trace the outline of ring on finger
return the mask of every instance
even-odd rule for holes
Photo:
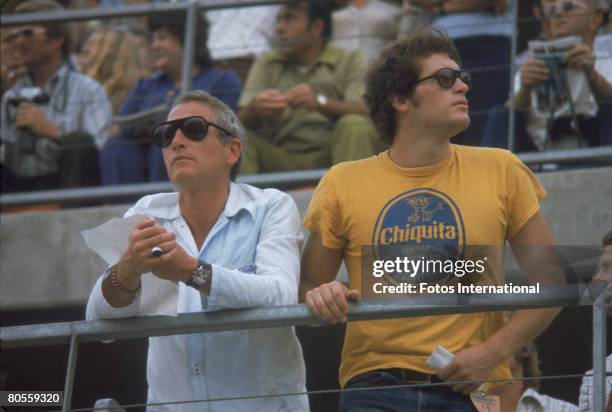
[[[163,252],[163,251],[160,247],[156,246],[151,249],[151,256],[156,258],[162,256]]]

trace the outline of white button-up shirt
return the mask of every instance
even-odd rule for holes
[[[273,189],[262,190],[243,184],[231,183],[229,196],[224,209],[199,251],[190,230],[179,209],[177,192],[145,196],[126,212],[125,216],[141,213],[155,219],[157,223],[176,234],[177,242],[189,254],[212,264],[212,282],[209,297],[190,287],[160,279],[149,273],[142,276],[142,293],[134,302],[124,308],[114,308],[105,299],[101,290],[102,275],[95,284],[88,301],[86,315],[88,320],[150,315],[173,315],[181,313],[243,308],[268,305],[285,305],[298,303],[300,245],[303,238],[297,206],[288,195]],[[302,351],[293,327],[206,333],[149,338],[147,372],[148,388],[148,403],[255,396],[305,392],[305,371]],[[308,401],[306,395],[270,397],[149,407],[148,411],[279,411],[308,411]]]

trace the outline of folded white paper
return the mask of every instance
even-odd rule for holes
[[[439,370],[444,368],[454,359],[454,355],[441,345],[438,345],[434,351],[426,361],[426,364],[434,369]]]
[[[107,264],[111,265],[117,263],[121,256],[127,249],[129,241],[129,237],[136,225],[143,221],[147,217],[143,214],[138,214],[125,218],[113,218],[99,226],[95,228],[81,232],[88,247],[99,255]]]

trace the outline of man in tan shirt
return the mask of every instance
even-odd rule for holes
[[[256,60],[249,74],[239,105],[239,117],[249,130],[250,146],[243,165],[243,174],[323,168],[339,162],[367,157],[373,154],[373,143],[376,139],[376,132],[366,116],[366,107],[362,100],[365,60],[358,51],[345,51],[326,43],[331,34],[331,16],[328,2],[317,0],[288,2],[279,8],[276,26],[277,46],[275,51],[265,54]]]

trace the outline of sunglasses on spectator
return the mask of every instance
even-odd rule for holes
[[[17,41],[21,35],[26,40],[31,40],[34,36],[34,35],[38,33],[43,33],[47,31],[44,27],[30,27],[28,28],[24,28],[16,30],[13,32],[3,36],[3,43],[13,43]]]
[[[568,0],[562,2],[556,3],[547,7],[546,8],[546,17],[551,18],[556,14],[558,10],[561,10],[564,14],[576,8],[585,8],[585,6],[579,3],[574,0]]]
[[[183,118],[169,121],[156,125],[153,130],[152,139],[154,144],[162,148],[167,148],[171,143],[175,136],[176,132],[180,129],[185,137],[192,141],[201,141],[208,135],[209,126],[215,127],[230,136],[232,135],[231,133],[222,127],[207,120],[201,116],[190,116]]]
[[[435,79],[440,87],[444,89],[448,89],[452,88],[458,78],[469,87],[471,87],[471,76],[468,72],[459,70],[455,70],[450,68],[442,68],[434,73],[434,74],[418,80],[414,83],[417,84],[431,79]]]

